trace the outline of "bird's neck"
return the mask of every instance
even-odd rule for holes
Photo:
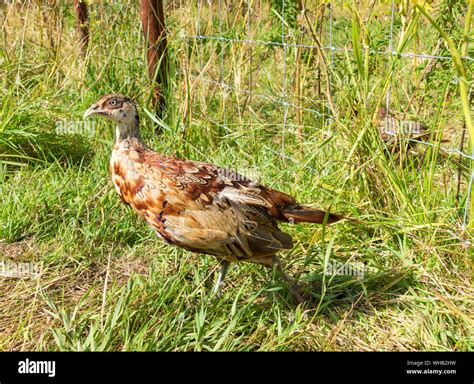
[[[125,140],[132,139],[138,139],[139,143],[141,140],[139,129],[139,119],[137,114],[132,122],[121,122],[117,123],[115,138],[115,143],[117,144]]]

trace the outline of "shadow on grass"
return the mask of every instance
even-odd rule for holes
[[[316,273],[308,275],[298,282],[299,287],[304,301],[303,306],[305,310],[314,311],[315,315],[325,315],[334,314],[333,308],[337,306],[342,307],[351,306],[353,311],[357,311],[358,307],[366,311],[368,302],[372,307],[392,305],[397,305],[397,297],[404,295],[415,282],[416,279],[411,271],[389,271],[382,272],[360,279],[354,276],[325,276]],[[280,292],[281,295],[285,297],[289,305],[296,308],[297,304],[291,295],[286,284],[279,280],[273,282],[268,286],[267,290]]]
[[[65,166],[87,165],[92,159],[94,152],[90,141],[82,135],[78,134],[69,134],[65,135],[52,132],[38,132],[29,136],[24,136],[18,135],[14,137],[6,134],[0,136],[0,163],[6,164],[9,173],[22,166],[29,165],[41,166],[57,162]]]

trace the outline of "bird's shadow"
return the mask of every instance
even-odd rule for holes
[[[361,278],[355,276],[337,275],[326,276],[316,273],[306,275],[298,280],[298,286],[304,301],[300,304],[293,298],[285,282],[273,280],[266,288],[275,295],[279,295],[293,309],[300,305],[306,310],[321,316],[327,316],[336,322],[334,307],[350,307],[352,311],[360,310],[366,312],[368,305],[374,307],[392,305],[397,305],[397,298],[405,294],[414,283],[415,277],[411,271],[386,270]],[[275,290],[275,287],[283,288]]]

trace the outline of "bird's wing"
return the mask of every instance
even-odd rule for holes
[[[234,171],[207,163],[195,161],[178,159],[174,157],[162,156],[149,151],[147,163],[154,167],[159,167],[162,173],[167,178],[190,199],[194,201],[198,200],[205,205],[212,204],[215,199],[228,200],[235,204],[246,205],[265,208],[274,219],[286,220],[281,214],[281,210],[296,204],[295,198],[287,194],[264,186],[241,175]]]
[[[273,216],[279,209],[274,203],[282,204],[286,201],[294,201],[290,196],[267,188],[236,173],[210,164],[164,156],[150,151],[145,156],[145,163],[151,170],[148,174],[155,175],[151,178],[165,187],[166,203],[158,214],[161,220],[153,220],[159,232],[170,236],[167,240],[191,250],[218,255],[225,254],[239,258],[248,258],[275,254],[278,250],[291,247],[291,237],[279,230]]]

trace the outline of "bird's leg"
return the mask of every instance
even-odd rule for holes
[[[282,275],[283,279],[287,282],[289,286],[289,290],[292,295],[298,303],[298,304],[302,304],[304,301],[301,295],[300,290],[296,283],[294,283],[294,282],[289,275],[285,273],[282,267],[282,264],[280,260],[277,256],[273,256],[273,265],[277,267],[278,272]]]
[[[219,292],[224,280],[228,270],[230,264],[231,263],[225,260],[222,260],[217,282],[216,283],[213,290],[213,294],[215,295],[219,295]]]
[[[419,164],[417,168],[417,171],[420,171],[422,167],[425,157],[428,151],[428,147],[423,153],[421,158],[419,162]]]

